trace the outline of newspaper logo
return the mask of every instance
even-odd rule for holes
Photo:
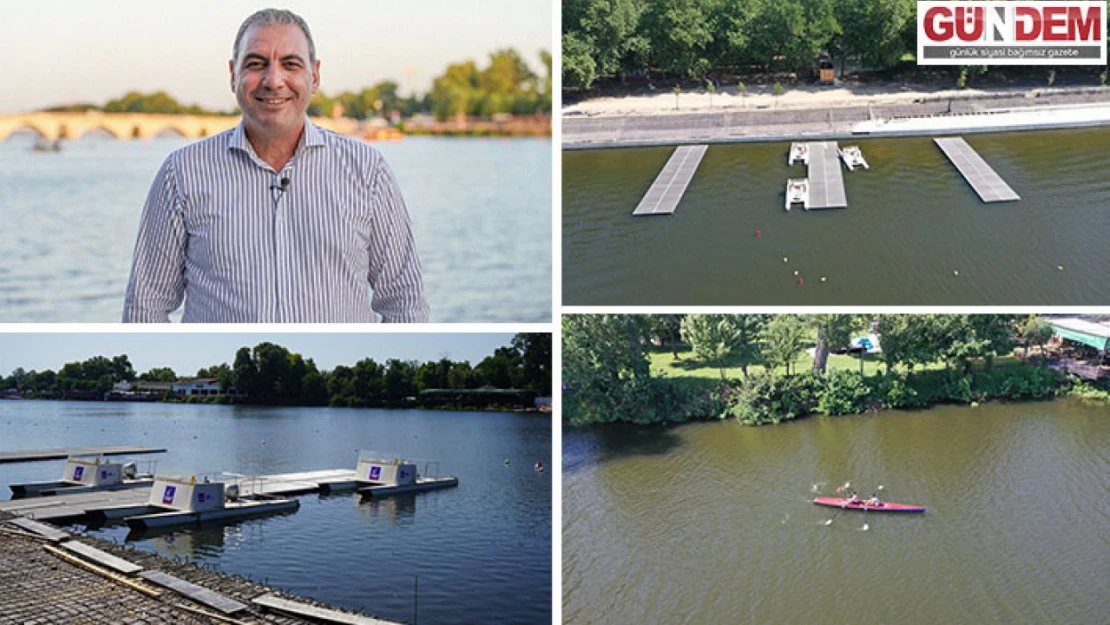
[[[376,465],[371,465],[369,473],[369,481],[379,481],[381,476],[381,467]]]
[[[986,1],[930,1],[917,3],[918,36],[917,63],[923,65],[1103,65],[1107,62],[1106,37],[1106,3],[1087,1]]]
[[[166,486],[164,492],[162,500],[163,504],[169,505],[173,503],[175,495],[176,490],[176,486]]]
[[[73,477],[73,481],[81,481],[83,477],[84,467],[82,466],[78,466],[74,468]]]

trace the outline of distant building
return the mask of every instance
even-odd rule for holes
[[[172,385],[172,392],[179,397],[204,397],[215,396],[221,394],[221,389],[218,379],[214,378],[200,378],[194,379],[180,380]]]

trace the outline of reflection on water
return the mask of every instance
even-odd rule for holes
[[[376,522],[383,521],[389,524],[399,524],[410,521],[416,516],[417,494],[403,494],[395,496],[383,498],[366,495],[355,495],[358,500],[357,509],[361,517]]]
[[[551,320],[551,141],[533,139],[493,140],[410,137],[400,142],[377,144],[400,181],[412,220],[434,322],[542,322]],[[20,133],[0,143],[0,206],[3,222],[0,255],[0,322],[119,322],[141,210],[154,175],[165,157],[188,142],[173,135],[145,141],[119,141],[94,133],[67,143],[61,152],[32,152],[34,135]]]

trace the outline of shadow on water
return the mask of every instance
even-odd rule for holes
[[[563,460],[563,470],[565,475],[590,466],[630,457],[644,455],[659,456],[672,452],[682,444],[674,429],[678,425],[641,425],[622,423],[613,423],[564,429]]]

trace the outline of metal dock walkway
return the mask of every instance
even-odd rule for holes
[[[837,142],[809,142],[808,178],[809,182],[809,202],[807,210],[830,208],[842,208],[847,207],[847,203],[842,171],[839,161]]]
[[[634,211],[633,215],[648,215],[671,214],[676,210],[677,206],[699,165],[707,149],[708,145],[683,146],[676,147],[676,149]]]
[[[985,203],[1021,200],[1020,198],[985,161],[982,157],[970,147],[962,137],[934,138],[935,142]]]
[[[10,451],[0,452],[0,463],[11,463],[65,459],[71,456],[85,456],[98,455],[103,456],[160,453],[166,452],[165,448],[142,447],[121,445],[108,446],[77,448],[69,448],[27,451]]]

